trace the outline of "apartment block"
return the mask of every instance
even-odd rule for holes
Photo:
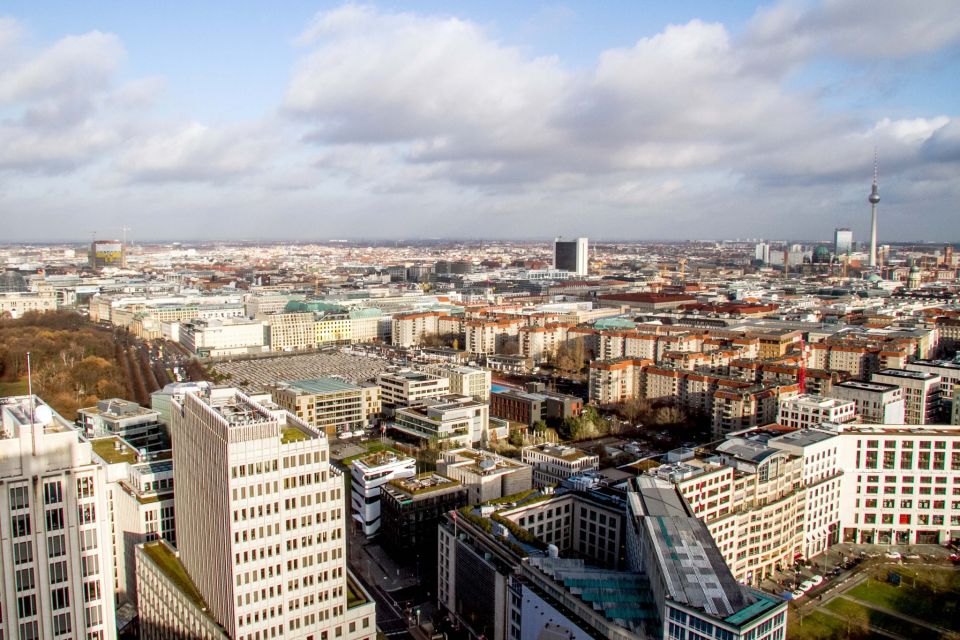
[[[856,420],[856,404],[852,401],[847,401],[805,394],[783,399],[780,403],[777,418],[777,423],[785,427],[804,429],[812,428],[824,423],[840,424]]]
[[[472,367],[443,365],[432,365],[423,368],[425,372],[448,379],[450,394],[469,396],[480,402],[488,402],[490,398],[491,386],[491,374],[489,370]]]
[[[445,377],[425,373],[405,370],[394,372],[386,372],[379,375],[376,381],[381,390],[381,399],[383,407],[406,407],[419,404],[430,398],[437,398],[450,394],[450,381]]]
[[[93,457],[93,448],[72,426],[35,395],[0,398],[0,528],[0,559],[4,579],[0,583],[0,605],[3,611],[0,636],[14,638],[84,638],[90,640],[113,640],[116,636],[115,591],[109,509],[104,470]]]
[[[940,409],[941,387],[941,379],[939,375],[926,372],[901,369],[885,369],[872,375],[871,381],[899,386],[903,391],[905,410],[905,423],[915,425],[922,425],[936,423]]]
[[[443,315],[439,312],[418,312],[412,313],[395,314],[392,319],[391,343],[396,346],[409,347],[420,345],[425,337],[439,333],[439,319]]]
[[[273,402],[313,427],[323,430],[328,436],[334,436],[341,433],[361,431],[372,426],[373,421],[381,414],[380,389],[377,385],[357,385],[335,378],[318,378],[277,383],[270,391]]]
[[[838,399],[851,401],[855,403],[857,416],[860,422],[868,424],[903,424],[905,420],[905,406],[903,396],[903,390],[897,385],[874,382],[848,381],[833,386],[830,395]]]

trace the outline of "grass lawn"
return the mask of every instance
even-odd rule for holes
[[[12,382],[0,382],[0,397],[15,396],[26,395],[28,392],[28,384],[26,378],[25,378]]]
[[[389,451],[401,455],[405,455],[396,449],[388,445],[382,443],[378,440],[370,440],[370,441],[359,443],[359,446],[363,447],[367,450],[362,453],[342,459],[340,463],[347,466],[355,460],[376,452],[383,451]]]
[[[933,621],[940,626],[960,632],[960,620],[956,614],[960,609],[960,572],[924,567],[904,567],[898,572],[902,575],[901,587],[894,586],[883,580],[871,579],[850,590],[849,595],[885,608],[901,612],[917,618]]]
[[[847,631],[847,624],[842,620],[830,615],[816,611],[803,616],[802,625],[799,614],[795,611],[789,612],[787,636],[790,640],[825,640],[845,638]]]
[[[863,606],[857,603],[842,597],[838,597],[829,602],[826,607],[848,620],[857,627],[862,628],[868,625],[902,636],[910,638],[920,638],[936,640],[942,635],[903,619],[872,609]]]

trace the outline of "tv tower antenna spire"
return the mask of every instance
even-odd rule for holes
[[[871,268],[877,268],[877,205],[880,201],[880,197],[878,191],[878,156],[876,146],[875,148],[874,171],[871,192],[868,197],[868,201],[871,205],[871,232],[869,264]]]

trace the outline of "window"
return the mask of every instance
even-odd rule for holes
[[[49,531],[57,531],[62,529],[64,525],[63,518],[63,512],[62,508],[54,508],[46,511],[46,529]]]
[[[62,502],[62,484],[58,481],[54,482],[47,482],[44,486],[44,504],[49,505],[56,504]]]
[[[32,533],[30,518],[29,514],[20,514],[12,517],[11,522],[11,532],[14,537],[28,536]]]
[[[50,536],[47,541],[48,551],[48,557],[53,558],[62,556],[66,554],[66,548],[64,535],[60,534],[58,535]]]
[[[14,543],[14,561],[16,565],[27,563],[33,561],[33,547],[31,542]]]
[[[27,508],[29,505],[29,488],[26,486],[18,486],[10,488],[10,509],[13,510]]]
[[[70,606],[70,602],[69,591],[67,587],[60,587],[62,588],[57,588],[51,591],[51,605],[53,609],[62,609]]]
[[[66,560],[50,563],[50,580],[51,584],[56,584],[66,582],[68,577]]]
[[[35,583],[34,576],[34,572],[32,568],[28,568],[24,569],[16,570],[16,589],[19,591],[25,591],[34,588]]]
[[[17,600],[18,617],[23,618],[35,615],[37,610],[36,607],[36,596],[32,594],[20,597]]]
[[[53,621],[53,630],[55,635],[63,635],[71,632],[71,618],[69,612],[54,614]]]

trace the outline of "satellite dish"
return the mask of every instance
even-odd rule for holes
[[[53,421],[53,413],[49,406],[43,405],[35,407],[34,414],[34,422],[39,424],[46,425]]]

